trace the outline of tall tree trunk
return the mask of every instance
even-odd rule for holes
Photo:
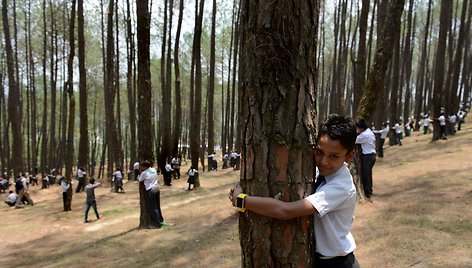
[[[194,44],[195,72],[195,79],[194,102],[193,112],[191,114],[191,128],[193,132],[190,136],[191,158],[191,162],[193,167],[198,169],[198,165],[200,142],[201,127],[202,85],[201,51],[201,44],[202,24],[203,16],[204,0],[200,0],[199,5],[198,13],[196,15],[196,21],[194,39]],[[199,180],[197,175],[195,183],[195,187],[198,188],[199,186]]]
[[[354,91],[354,96],[353,111],[357,111],[357,110],[365,83],[366,63],[366,42],[367,24],[370,4],[370,0],[363,0],[362,5],[361,14],[359,18],[359,42],[358,46],[357,59],[355,63]]]
[[[241,71],[240,75],[242,96],[241,119],[244,124],[242,131],[242,158],[241,185],[247,194],[259,196],[273,196],[283,192],[281,199],[285,201],[300,200],[311,191],[309,185],[314,179],[314,161],[311,149],[315,141],[315,127],[316,107],[315,103],[316,89],[315,67],[316,63],[316,42],[319,7],[319,1],[283,2],[263,1],[258,2],[246,0],[241,2]],[[315,243],[310,237],[309,216],[286,221],[277,220],[250,213],[240,214],[239,222],[240,240],[242,252],[242,267],[313,267],[313,261],[311,254]],[[271,18],[270,22],[262,20],[256,18]]]
[[[136,129],[136,106],[135,85],[133,75],[134,71],[135,51],[135,41],[134,34],[132,30],[132,22],[130,0],[126,0],[127,8],[126,10],[127,14],[126,18],[127,26],[127,63],[127,90],[128,102],[130,133],[130,160],[132,163],[137,160]]]
[[[210,48],[210,69],[208,91],[208,99],[207,97],[208,104],[207,108],[208,118],[208,154],[210,154],[214,151],[215,139],[214,108],[215,81],[215,39],[216,17],[216,0],[213,0],[212,15],[211,33]],[[208,163],[209,171],[212,164],[209,157],[208,159]]]
[[[106,52],[106,75],[105,102],[106,130],[107,148],[108,148],[107,155],[108,160],[107,163],[107,178],[111,178],[114,169],[114,165],[119,157],[120,151],[120,147],[118,143],[117,130],[114,112],[115,110],[115,96],[116,92],[114,59],[115,61],[114,40],[114,33],[113,26],[114,22],[113,18],[114,14],[114,0],[109,1],[107,24],[107,29]]]
[[[65,87],[68,93],[69,103],[69,108],[68,129],[67,133],[65,165],[66,166],[65,175],[66,178],[71,179],[72,177],[72,171],[74,160],[74,137],[75,115],[75,103],[73,81],[73,63],[75,55],[75,37],[74,33],[75,29],[76,11],[76,0],[72,0],[72,6],[70,19],[69,38],[69,42],[70,48],[67,66],[68,73],[67,80]]]
[[[175,109],[174,118],[173,137],[172,141],[173,143],[172,148],[172,152],[174,156],[178,154],[179,139],[182,134],[182,111],[181,88],[180,63],[179,60],[179,46],[182,24],[184,8],[184,0],[180,0],[179,7],[179,14],[178,21],[177,30],[175,38],[174,51],[174,61],[175,83]]]
[[[167,88],[167,83],[170,83],[170,81],[166,81],[166,50],[168,27],[167,29],[168,17],[168,10],[169,2],[174,0],[164,0],[164,7],[163,28],[162,32],[161,55],[160,67],[161,83],[161,95],[162,109],[159,110],[159,127],[158,131],[160,134],[160,138],[157,142],[161,144],[160,151],[157,151],[158,157],[158,165],[161,170],[164,170],[166,160],[169,156],[170,150],[169,151],[170,146],[169,142],[171,137],[170,128],[170,119],[171,113],[170,109],[171,105],[170,93]]]
[[[79,70],[79,77],[80,119],[80,136],[78,154],[78,163],[79,167],[88,168],[89,141],[88,130],[88,122],[87,99],[87,91],[85,61],[85,48],[84,25],[84,15],[83,0],[78,0],[78,48]]]
[[[403,60],[404,65],[405,79],[405,99],[403,113],[403,117],[406,123],[408,123],[408,119],[411,114],[410,106],[411,94],[411,80],[412,66],[413,48],[411,44],[414,39],[414,27],[415,23],[413,21],[413,16],[414,0],[409,0],[409,8],[407,22],[408,23],[407,28],[407,33],[405,38],[404,53],[403,51],[404,57],[404,62]]]
[[[381,38],[378,43],[374,60],[371,72],[369,74],[361,101],[357,113],[357,117],[367,119],[368,121],[372,121],[373,113],[376,107],[379,93],[384,87],[384,82],[386,75],[387,68],[393,53],[391,48],[391,44],[394,44],[399,35],[398,34],[400,30],[401,18],[404,6],[404,0],[400,0],[396,1],[391,1],[388,8],[387,17],[384,23],[383,33]]]
[[[114,65],[115,69],[115,84],[116,106],[116,124],[115,151],[116,156],[115,163],[116,166],[122,169],[124,168],[123,150],[123,146],[122,129],[123,128],[121,118],[121,98],[120,89],[121,91],[120,84],[120,60],[119,37],[119,28],[118,4],[118,0],[116,0],[115,5],[115,25],[116,35],[115,42],[116,54],[115,52],[116,60],[116,64]]]
[[[445,92],[444,88],[445,68],[445,63],[447,37],[447,33],[449,28],[450,22],[450,18],[449,14],[452,10],[452,4],[450,0],[441,0],[441,6],[440,21],[438,42],[435,59],[436,59],[434,75],[433,115],[436,118],[440,116],[441,111],[441,107],[445,105]],[[440,137],[439,123],[436,119],[434,123],[433,141],[438,140]]]
[[[13,167],[14,175],[24,171],[23,160],[23,142],[21,126],[22,120],[21,115],[22,105],[20,97],[20,92],[15,73],[15,63],[11,41],[8,14],[7,0],[2,0],[2,10],[3,30],[5,41],[5,51],[7,59],[8,83],[9,90],[8,99],[8,109],[9,121],[11,126],[12,140],[13,138],[12,147],[16,149],[11,152],[11,165],[8,167]]]
[[[422,105],[424,101],[424,96],[426,91],[424,87],[425,82],[427,57],[429,27],[431,15],[432,0],[429,0],[428,5],[427,15],[424,33],[424,36],[422,44],[422,48],[416,82],[415,101],[415,113],[416,123],[415,128],[417,131],[420,127],[419,120],[421,117],[421,113],[427,111],[424,111],[424,106]]]
[[[472,11],[472,5],[468,4],[468,0],[464,0],[463,3],[462,10],[460,27],[458,39],[454,57],[453,70],[451,81],[451,87],[452,92],[451,96],[451,100],[448,106],[450,109],[454,109],[459,106],[459,97],[458,93],[459,89],[459,78],[461,71],[461,67],[464,45],[468,30],[470,31]],[[464,77],[467,74],[463,72]],[[455,110],[451,110],[451,112],[456,112]],[[469,16],[466,19],[466,14]],[[462,68],[465,69],[465,67]]]
[[[163,101],[163,106],[165,117],[163,121],[164,123],[164,137],[165,138],[163,145],[164,152],[166,157],[171,158],[172,156],[172,148],[173,140],[176,139],[178,140],[178,137],[172,136],[172,124],[171,120],[172,108],[172,82],[171,84],[172,78],[172,24],[173,16],[174,0],[169,0],[169,18],[167,45],[166,73],[166,98],[164,103]]]
[[[138,156],[141,161],[144,160],[152,161],[153,157],[152,136],[152,131],[151,94],[152,90],[151,83],[150,60],[150,30],[151,16],[148,5],[148,0],[137,0],[137,24],[138,48],[138,126]],[[146,204],[146,193],[144,185],[142,181],[139,185],[140,199],[140,217],[139,228],[148,228],[151,222]]]

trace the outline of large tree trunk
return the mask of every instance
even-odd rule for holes
[[[13,168],[14,174],[17,174],[24,171],[23,160],[23,142],[21,126],[22,120],[21,116],[22,106],[20,95],[20,91],[15,73],[15,63],[11,41],[9,25],[7,0],[2,0],[2,9],[3,29],[5,41],[5,51],[7,59],[8,81],[9,92],[8,97],[8,110],[9,120],[11,127],[12,138],[13,140],[12,147],[16,150],[12,150],[11,159],[13,165],[8,165]]]
[[[198,13],[196,15],[196,20],[194,40],[194,50],[195,66],[195,84],[193,109],[191,121],[191,128],[193,131],[190,137],[191,145],[190,143],[191,151],[191,162],[193,167],[198,169],[198,162],[200,155],[200,142],[201,128],[202,84],[201,50],[201,44],[202,24],[203,16],[204,0],[200,0]],[[195,186],[197,189],[200,185],[198,175],[195,181]]]
[[[283,2],[263,1],[258,2],[246,0],[242,2],[240,23],[242,37],[240,78],[242,96],[241,119],[243,123],[242,136],[242,158],[241,185],[247,194],[259,196],[274,196],[280,193],[282,201],[293,201],[301,199],[311,193],[310,185],[314,176],[314,162],[312,147],[315,141],[315,113],[316,79],[315,75],[317,26],[319,10],[319,1]],[[309,217],[302,217],[287,221],[276,220],[248,212],[240,215],[240,222],[239,226],[243,267],[309,267],[313,265],[311,255],[314,243],[310,238]],[[271,18],[266,20],[256,18]]]
[[[153,157],[152,136],[152,126],[151,93],[152,89],[151,84],[150,61],[150,28],[151,16],[148,7],[148,0],[137,0],[137,24],[138,48],[138,126],[138,156],[141,161],[145,160],[152,161]],[[146,191],[143,183],[139,183],[140,201],[140,219],[139,228],[149,228],[151,221],[146,204]]]
[[[356,112],[361,98],[365,83],[366,65],[366,42],[367,24],[370,4],[370,0],[363,0],[362,5],[361,14],[359,20],[359,39],[357,59],[355,63],[354,82],[354,96],[353,111]]]
[[[86,168],[88,165],[89,141],[88,132],[88,122],[87,99],[86,70],[85,67],[85,49],[84,26],[84,17],[83,0],[78,0],[78,48],[79,70],[79,82],[80,108],[80,136],[78,154],[78,163],[79,167]]]
[[[452,12],[452,4],[450,0],[442,0],[441,3],[440,24],[438,42],[436,53],[436,60],[434,76],[433,115],[434,118],[439,118],[441,111],[441,107],[445,105],[444,85],[445,71],[445,62],[447,37],[447,33],[449,28],[450,22],[450,18],[449,13]],[[434,141],[440,139],[440,130],[439,123],[436,119],[434,122],[434,130],[432,140]]]
[[[399,0],[397,1],[392,1],[389,6],[387,14],[388,15],[384,23],[383,33],[377,47],[373,65],[368,77],[364,91],[357,113],[357,117],[367,119],[368,121],[372,121],[373,113],[376,107],[379,93],[385,86],[384,82],[385,80],[387,68],[393,53],[391,45],[395,43],[396,39],[400,30],[401,18],[404,6],[404,0]]]

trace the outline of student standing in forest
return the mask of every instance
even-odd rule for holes
[[[402,128],[398,120],[395,120],[395,124],[393,128],[395,132],[395,135],[397,143],[400,146],[402,146],[402,141],[401,143],[402,137]]]
[[[67,179],[63,178],[61,181],[61,186],[63,199],[63,203],[64,211],[70,211],[71,209],[71,207],[69,201],[69,192],[72,193],[72,190],[68,191],[71,186],[71,182]]]
[[[356,144],[360,144],[362,149],[361,162],[361,179],[365,196],[366,196],[367,200],[371,201],[371,197],[373,192],[372,185],[373,187],[372,170],[374,165],[376,161],[375,136],[374,134],[368,126],[366,120],[362,119],[356,122],[356,127],[359,134],[356,139]]]
[[[441,138],[444,140],[447,140],[446,133],[446,120],[444,112],[442,112],[440,116],[439,116],[437,120],[439,121],[440,131]]]
[[[113,176],[115,189],[115,192],[120,193],[125,193],[125,192],[123,188],[123,174],[121,168],[117,168],[117,169]]]
[[[85,187],[86,197],[86,203],[85,216],[84,223],[88,223],[88,214],[90,207],[93,207],[97,220],[99,220],[100,219],[99,214],[97,208],[95,194],[95,188],[96,188],[101,184],[99,183],[95,183],[95,179],[91,178],[88,185]]]
[[[385,142],[386,137],[387,137],[390,130],[388,123],[384,123],[383,128],[380,130],[372,131],[376,134],[380,134],[380,143],[378,149],[378,157],[384,158],[383,146]]]
[[[251,196],[244,193],[240,185],[236,184],[234,188],[230,190],[229,198],[234,206],[238,207],[239,211],[243,212],[247,210],[262,215],[282,220],[289,220],[300,216],[314,215],[314,228],[316,243],[314,267],[321,267],[351,268],[360,267],[353,253],[356,248],[356,244],[350,231],[353,223],[356,203],[356,190],[347,163],[351,162],[354,156],[354,147],[357,134],[355,124],[351,118],[337,115],[330,115],[327,120],[320,125],[316,141],[315,155],[315,162],[318,168],[319,172],[315,185],[316,192],[300,200],[289,202],[285,202],[273,197],[263,197]]]
[[[176,155],[177,156],[174,156],[171,162],[172,163],[173,175],[174,180],[179,179],[180,179],[181,175],[180,172],[180,168],[181,162],[180,157]]]
[[[135,161],[134,165],[133,163],[134,175],[134,179],[135,181],[138,180],[138,177],[140,173],[139,167],[140,165],[139,161]]]
[[[150,161],[143,161],[141,164],[141,173],[139,177],[139,181],[144,183],[147,195],[146,201],[148,202],[148,212],[152,222],[150,226],[148,226],[152,229],[159,228],[165,224],[160,205],[160,193],[158,185],[158,179],[157,172],[151,165]]]
[[[76,193],[78,193],[85,190],[85,176],[86,174],[83,168],[81,167],[79,167],[77,171],[77,175],[78,185],[76,191]]]
[[[198,171],[192,166],[191,166],[187,173],[188,173],[189,177],[187,181],[188,185],[189,183],[188,189],[189,191],[194,189],[195,181],[195,176],[197,175]]]

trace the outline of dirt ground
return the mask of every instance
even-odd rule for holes
[[[111,193],[108,182],[103,184],[96,190],[98,209],[102,219],[96,220],[92,210],[89,214],[90,223],[83,224],[85,193],[73,194],[72,212],[63,212],[61,190],[57,185],[44,190],[36,186],[32,186],[31,195],[36,204],[22,209],[9,208],[4,204],[0,204],[0,267],[213,267],[240,267],[240,250],[238,234],[238,214],[231,206],[227,198],[228,189],[239,179],[239,172],[227,169],[200,174],[202,188],[187,192],[186,176],[173,182],[173,187],[161,187],[161,201],[164,218],[171,226],[155,230],[139,230],[139,196],[137,183],[125,181],[126,194]],[[385,147],[385,158],[378,159],[374,167],[374,192],[373,203],[360,202],[356,208],[353,232],[357,245],[356,255],[362,267],[472,267],[472,156],[472,130],[470,124],[465,124],[464,129],[445,141],[430,142],[431,136],[415,132],[412,137],[404,138],[403,146]],[[2,200],[6,194],[0,194]]]

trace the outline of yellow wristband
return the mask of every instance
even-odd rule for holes
[[[241,193],[237,196],[236,208],[237,207],[240,212],[244,212],[246,211],[245,204],[245,199],[247,196],[247,194]]]

